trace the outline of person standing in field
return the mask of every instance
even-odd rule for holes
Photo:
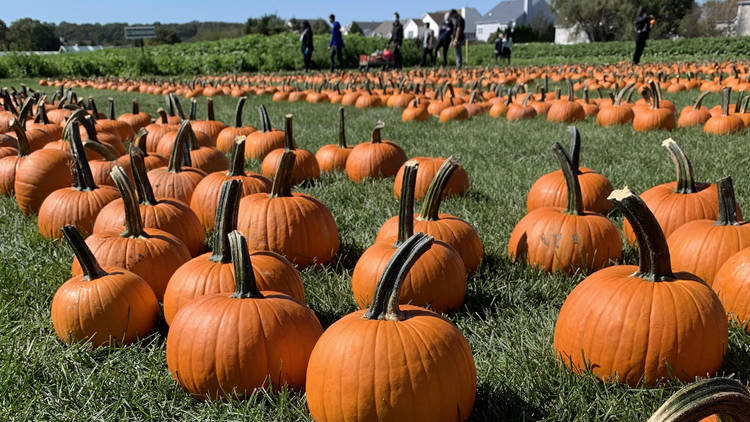
[[[420,63],[420,67],[424,66],[426,61],[427,55],[429,55],[432,66],[436,64],[435,54],[433,49],[434,47],[434,34],[430,27],[429,23],[425,23],[425,28],[423,38],[423,46],[422,57]]]
[[[403,27],[399,20],[400,18],[398,12],[394,12],[394,20],[391,33],[391,37],[389,43],[392,48],[394,59],[394,64],[395,68],[400,69],[402,68],[402,63],[401,48],[403,41]]]
[[[502,49],[502,57],[507,60],[507,65],[511,65],[511,56],[513,45],[513,41],[509,30],[506,30],[503,36]]]
[[[313,40],[313,33],[310,25],[308,21],[304,21],[302,27],[303,29],[300,37],[301,49],[303,56],[304,63],[303,68],[305,72],[311,68],[311,62],[312,54],[314,49]]]
[[[646,44],[646,42],[649,37],[651,26],[654,18],[646,13],[646,10],[643,6],[639,11],[634,21],[636,33],[636,43],[633,58],[633,64],[639,64],[643,52]]]
[[[343,70],[343,54],[344,44],[341,32],[341,26],[339,22],[335,20],[335,15],[330,13],[329,22],[332,24],[331,39],[329,43],[328,50],[330,50],[330,71],[334,72],[334,57],[338,56],[339,66]]]
[[[463,44],[465,41],[465,19],[460,15],[456,9],[451,9],[450,15],[453,22],[454,32],[451,44],[453,46],[456,59],[456,65],[457,69],[461,69],[463,65],[462,48]]]
[[[438,42],[435,53],[438,55],[442,53],[443,62],[443,66],[447,66],[447,56],[448,48],[450,44],[452,38],[453,32],[453,26],[451,21],[447,15],[444,20],[439,29]]]
[[[497,62],[499,58],[503,58],[503,41],[504,35],[502,35],[498,34],[498,35],[494,42],[494,54],[495,62]]]

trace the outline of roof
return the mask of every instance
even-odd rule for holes
[[[445,15],[450,12],[448,11],[450,10],[441,10],[443,11],[429,12],[427,13],[433,21],[435,21],[438,26],[442,25],[445,19]]]
[[[506,0],[499,3],[487,12],[476,24],[489,23],[506,23],[510,21],[514,21],[524,14],[524,0]],[[532,0],[531,2],[533,6],[534,1]]]
[[[392,37],[391,36],[391,31],[394,23],[390,21],[386,21],[379,24],[372,32],[372,36],[380,36],[388,38]]]
[[[352,21],[352,23],[356,23],[363,31],[363,32],[369,30],[371,31],[378,27],[382,22],[374,21]],[[351,26],[351,22],[349,26],[350,28]]]

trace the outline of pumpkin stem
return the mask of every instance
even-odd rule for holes
[[[395,246],[397,247],[413,235],[414,231],[414,198],[417,172],[418,168],[418,162],[412,160],[404,164],[404,171],[402,179],[402,185],[398,218],[398,236]]]
[[[443,163],[432,180],[425,197],[419,217],[420,220],[435,221],[439,219],[439,210],[443,197],[443,193],[453,172],[459,167],[459,162],[458,158],[454,156],[450,156]]]
[[[9,123],[11,129],[15,132],[17,140],[18,157],[25,157],[31,154],[31,149],[29,144],[28,139],[19,119],[12,119]]]
[[[94,98],[90,96],[88,100],[89,109],[93,112],[92,113],[88,115],[91,116],[94,120],[98,119],[99,115],[98,109],[95,102]]]
[[[171,93],[169,96],[170,100],[177,112],[178,117],[182,120],[185,120],[185,115],[181,106],[181,104],[179,100],[175,94]]]
[[[237,128],[241,128],[242,126],[242,114],[245,103],[248,97],[244,96],[238,99],[238,101],[235,112],[235,127]]]
[[[45,102],[41,101],[38,106],[37,109],[37,115],[39,116],[41,123],[46,125],[51,123],[49,122],[48,116],[46,112]]]
[[[138,115],[139,113],[139,104],[137,99],[133,99],[132,102],[132,114],[134,115]]]
[[[230,166],[226,176],[233,177],[245,176],[244,166],[245,162],[244,159],[246,136],[237,136],[235,139],[230,159]]]
[[[148,131],[145,127],[143,127],[136,133],[135,138],[133,142],[133,144],[137,146],[142,150],[143,150],[145,156],[147,156],[148,155],[146,151],[146,143],[147,137],[149,132]]]
[[[650,91],[652,102],[652,109],[658,109],[660,108],[660,104],[661,98],[659,94],[658,87],[658,85],[652,80],[650,83],[650,87],[651,87]]]
[[[293,135],[293,115],[288,113],[285,117],[285,145],[286,149],[292,151],[296,149],[296,144]]]
[[[75,189],[81,191],[92,191],[98,188],[94,180],[86,155],[85,150],[80,138],[79,128],[78,123],[73,123],[69,128],[69,141],[74,164],[73,168],[74,184]]]
[[[168,171],[174,173],[178,173],[182,171],[182,166],[185,159],[184,154],[185,156],[184,150],[186,149],[184,144],[189,137],[189,131],[191,132],[189,120],[183,120],[178,131],[169,159],[168,166]],[[189,161],[189,154],[188,159]]]
[[[79,118],[80,123],[82,124],[87,133],[88,139],[95,142],[99,142],[95,126],[95,119],[90,115],[83,113],[81,118]]]
[[[374,143],[380,143],[381,141],[381,131],[383,127],[384,129],[384,122],[378,120],[375,125],[372,131],[371,136],[371,142]]]
[[[406,276],[413,265],[433,244],[433,238],[420,232],[412,236],[399,246],[389,261],[377,284],[371,306],[363,316],[364,319],[398,321],[403,320],[404,316],[399,307],[400,290]]]
[[[231,179],[224,182],[221,188],[215,221],[212,243],[213,252],[209,258],[212,262],[225,263],[232,261],[231,249],[228,235],[236,229],[238,216],[239,203],[242,187],[242,182],[237,179]]]
[[[157,114],[158,114],[161,121],[161,124],[166,125],[168,124],[168,116],[165,110],[161,108],[158,108],[157,110]]]
[[[83,280],[93,281],[109,274],[100,266],[95,257],[81,235],[78,229],[72,225],[66,225],[62,227],[62,233],[73,251],[80,265],[83,275]]]
[[[702,104],[702,103],[705,98],[710,92],[708,91],[704,91],[699,95],[697,99],[693,105],[693,109],[695,110],[699,110],[701,108]]]
[[[144,160],[146,154],[143,149],[136,145],[130,145],[130,157],[131,169],[134,179],[133,181],[136,188],[137,199],[140,204],[150,206],[154,206],[158,204],[158,200],[156,199],[150,182],[147,176],[147,172]]]
[[[731,93],[731,88],[729,87],[724,87],[722,90],[722,107],[721,105],[722,112],[722,116],[728,116],[729,114],[729,108]]]
[[[118,158],[110,149],[103,144],[97,142],[91,141],[83,141],[83,147],[93,151],[97,153],[103,157],[107,161],[114,161]],[[70,135],[68,138],[70,139]]]
[[[270,197],[273,198],[284,197],[288,197],[292,196],[291,189],[292,172],[296,158],[294,152],[289,150],[285,150],[282,155],[278,163],[272,186]]]
[[[734,113],[740,113],[741,107],[741,105],[744,99],[744,91],[738,91],[738,95],[735,104]]]
[[[261,132],[264,133],[270,132],[272,129],[271,123],[269,118],[268,113],[264,105],[261,104],[258,108],[259,114],[260,114],[261,126]]]
[[[673,395],[649,418],[648,422],[672,422],[697,421],[712,415],[718,415],[721,420],[730,420],[738,422],[750,422],[750,392],[738,381],[727,378],[709,378],[692,383],[683,388]]]
[[[345,129],[344,107],[339,107],[339,124],[338,139],[339,147],[345,149],[347,148]]]
[[[675,166],[677,174],[675,193],[689,194],[699,192],[695,184],[693,168],[690,161],[684,152],[673,139],[669,138],[662,142],[662,146],[666,148]]]
[[[112,120],[116,120],[115,109],[115,103],[113,98],[109,96],[108,101],[108,119]]]
[[[167,109],[169,116],[174,116],[175,114],[175,108],[173,102],[172,102],[170,94],[165,94],[164,96]]]
[[[554,92],[555,96],[554,95],[555,100],[559,100],[561,97],[561,89],[560,87],[556,87]]]
[[[740,225],[737,216],[737,205],[731,177],[729,176],[721,179],[716,183],[718,192],[719,212],[715,225],[725,226],[734,225]]]
[[[564,212],[573,215],[583,215],[584,211],[583,202],[580,184],[578,179],[578,175],[575,170],[568,154],[560,144],[556,142],[553,146],[553,152],[560,164],[562,172],[564,176],[568,194],[566,208]]]
[[[113,180],[122,198],[124,207],[125,217],[125,229],[121,236],[133,238],[142,237],[148,237],[144,230],[138,204],[135,199],[135,197],[131,183],[128,177],[120,166],[115,166],[110,173]]]
[[[242,299],[249,298],[262,298],[264,297],[258,288],[254,274],[247,244],[244,236],[239,231],[235,230],[228,235],[234,271],[235,283],[236,288],[234,293],[229,297]]]
[[[189,115],[188,119],[192,121],[196,120],[197,105],[197,101],[193,97],[190,101],[190,108]]]
[[[639,252],[639,270],[631,276],[655,282],[673,280],[674,276],[671,269],[670,255],[665,236],[654,215],[640,197],[626,187],[620,190],[613,191],[607,199],[619,209],[631,225],[635,233]]]
[[[207,120],[210,121],[215,121],[215,117],[213,101],[211,97],[207,98]]]
[[[567,154],[572,166],[573,171],[577,174],[581,174],[579,167],[580,167],[580,148],[581,142],[580,133],[575,126],[569,126],[570,140],[570,148]]]

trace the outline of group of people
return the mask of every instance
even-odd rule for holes
[[[333,72],[336,57],[338,59],[339,67],[343,70],[343,53],[344,45],[340,23],[335,18],[335,14],[329,14],[329,22],[332,24],[331,37],[328,47],[330,54],[330,71]],[[304,64],[302,68],[306,71],[312,68],[312,54],[314,50],[313,33],[311,26],[308,21],[304,21],[302,25],[302,30],[300,37],[301,51],[303,55]]]
[[[465,20],[456,9],[452,9],[445,17],[438,30],[437,41],[435,39],[435,35],[429,23],[426,23],[422,41],[422,57],[419,65],[424,67],[427,63],[427,58],[429,55],[431,65],[435,66],[438,58],[442,56],[443,62],[443,66],[447,66],[447,57],[449,47],[453,45],[457,68],[463,67],[463,45],[465,41]]]
[[[510,65],[511,61],[511,56],[513,45],[513,41],[509,29],[506,29],[503,33],[503,35],[496,38],[494,44],[494,54],[496,62],[499,59],[503,60],[507,60],[507,64]]]

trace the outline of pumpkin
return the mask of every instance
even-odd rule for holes
[[[623,99],[628,92],[632,93],[635,84],[631,82],[619,91],[610,105],[602,106],[597,116],[596,121],[597,125],[604,127],[618,125],[622,125],[630,123],[634,119],[634,114],[632,108],[629,104],[623,103]]]
[[[713,220],[717,218],[719,207],[716,200],[717,192],[715,184],[695,182],[692,164],[687,156],[674,140],[669,138],[661,144],[667,150],[676,168],[677,180],[655,186],[643,192],[640,196],[654,215],[667,238],[679,227],[690,221],[705,219]],[[623,224],[623,233],[626,239],[631,245],[636,246],[636,238],[632,228],[626,220]]]
[[[81,131],[82,140],[89,140],[106,144],[112,148],[118,156],[125,153],[125,149],[124,144],[119,135],[114,129],[105,130],[107,127],[100,124],[90,115],[86,115],[79,118],[82,126]]]
[[[403,163],[407,161],[407,157],[402,148],[392,141],[381,139],[381,131],[384,126],[383,121],[377,121],[374,127],[371,136],[371,142],[364,142],[354,147],[349,155],[346,165],[346,172],[349,179],[355,182],[359,182],[367,178],[385,178],[395,176]]]
[[[75,275],[60,286],[54,296],[51,306],[51,315],[53,326],[58,337],[67,344],[82,341],[90,342],[94,347],[107,345],[111,343],[127,344],[146,336],[154,330],[159,312],[157,300],[149,285],[139,276],[123,268],[108,266],[102,268],[76,228],[70,225],[62,227],[62,233],[75,254],[82,267],[81,274]]]
[[[180,310],[173,319],[166,341],[167,364],[172,377],[190,394],[196,397],[217,399],[233,393],[243,396],[269,384],[276,390],[286,384],[293,388],[302,388],[305,384],[308,360],[313,348],[323,331],[319,321],[312,310],[287,295],[272,291],[261,291],[257,286],[246,241],[236,230],[230,236],[235,285],[234,294],[219,293],[198,298]]]
[[[161,139],[170,131],[179,129],[179,124],[172,124],[168,122],[168,117],[164,109],[160,108],[157,111],[159,118],[154,122],[144,127],[147,132],[146,144],[146,148],[144,151],[156,153],[158,147]]]
[[[568,94],[568,98],[555,101],[550,107],[547,113],[547,120],[551,122],[568,123],[584,120],[586,116],[584,109],[581,104],[577,103],[575,100],[573,85],[571,80],[567,78]]]
[[[731,88],[725,86],[722,90],[722,111],[720,115],[711,117],[704,123],[704,132],[709,134],[720,135],[732,134],[742,131],[745,127],[743,120],[735,114],[730,114],[729,109],[729,100],[731,93]]]
[[[737,206],[731,177],[726,177],[716,182],[718,193],[718,214],[716,220],[703,219],[690,221],[677,228],[668,238],[669,247],[672,252],[672,265],[674,270],[691,272],[699,277],[708,284],[712,285],[715,274],[724,262],[732,255],[750,245],[750,225],[739,221],[737,213]]]
[[[224,123],[215,119],[213,100],[209,97],[207,100],[207,120],[198,120],[194,119],[194,116],[190,116],[191,124],[194,130],[204,133],[210,137],[214,142],[215,145],[219,134],[228,126]],[[190,101],[195,105],[195,100]]]
[[[258,173],[244,171],[245,157],[245,136],[237,136],[232,153],[230,171],[220,171],[209,174],[199,182],[194,191],[191,200],[190,205],[206,231],[213,229],[221,186],[228,180],[240,180],[242,185],[242,196],[264,192],[270,192],[272,184],[270,180]]]
[[[508,110],[510,106],[512,99],[512,95],[509,93],[504,102],[502,101],[497,101],[493,103],[488,112],[489,116],[493,118],[498,118],[505,117]],[[537,112],[536,108],[534,112]]]
[[[536,117],[536,110],[533,106],[529,105],[529,101],[533,95],[532,93],[527,93],[523,100],[521,104],[514,103],[510,103],[506,112],[506,120],[510,122],[512,121],[523,120],[532,118]]]
[[[200,254],[204,248],[204,240],[203,229],[197,216],[188,205],[181,201],[171,198],[161,197],[157,199],[148,180],[143,151],[136,146],[131,146],[130,160],[133,171],[133,180],[138,202],[138,209],[144,228],[162,230],[180,239],[188,249],[192,257]],[[117,227],[124,227],[126,222],[125,203],[122,199],[116,199],[103,208],[96,219],[93,231],[98,233]]]
[[[235,112],[235,121],[234,126],[224,128],[218,135],[216,141],[216,148],[220,151],[225,153],[233,150],[236,138],[240,136],[245,137],[256,131],[255,127],[243,125],[242,116],[244,106],[247,99],[247,96],[241,96],[238,100]]]
[[[672,131],[676,125],[675,115],[672,109],[662,106],[661,101],[656,89],[656,85],[653,81],[650,83],[651,88],[648,92],[651,98],[651,107],[645,108],[639,111],[634,110],[633,128],[637,132],[643,132],[662,129]]]
[[[414,196],[416,200],[424,200],[430,186],[438,171],[446,160],[445,158],[435,157],[416,157],[410,160],[419,164],[418,169]],[[467,173],[462,166],[459,165],[452,173],[443,191],[443,198],[454,196],[463,196],[468,191],[470,183]],[[401,195],[403,174],[406,164],[403,164],[396,175],[393,188],[394,192],[394,196],[397,200]]]
[[[117,134],[121,140],[126,141],[126,140],[131,141],[135,138],[135,129],[125,122],[117,119],[115,115],[115,108],[114,99],[110,97],[108,100],[108,119],[96,121],[102,126],[102,130],[112,132]]]
[[[214,147],[199,143],[197,132],[193,131],[191,124],[189,122],[185,128],[187,132],[187,143],[186,147],[189,148],[189,153],[191,162],[190,166],[203,171],[208,174],[210,173],[229,170],[229,161],[225,154],[221,152]]]
[[[696,381],[684,387],[674,394],[649,418],[648,422],[717,421],[717,416],[723,421],[750,422],[750,393],[744,385],[736,380],[725,378],[711,378]]]
[[[457,103],[454,99],[454,97],[450,97],[447,101],[448,101],[448,105],[441,111],[439,115],[439,119],[440,123],[444,123],[452,121],[459,121],[468,119],[470,116],[468,111],[463,103]]]
[[[316,152],[315,157],[321,172],[330,172],[336,170],[345,170],[347,159],[353,148],[346,145],[346,140],[344,114],[344,107],[339,107],[339,114],[338,144],[328,144],[323,146]]]
[[[712,117],[707,108],[702,106],[702,102],[709,93],[709,91],[705,91],[700,94],[695,102],[692,106],[685,106],[680,113],[677,123],[677,127],[690,127],[701,126],[705,124],[707,120]]]
[[[590,100],[589,95],[588,82],[589,81],[585,82],[585,86],[583,91],[584,95],[583,99],[576,100],[576,102],[582,106],[584,113],[586,117],[592,117],[590,116],[596,117],[600,109],[598,105],[594,102]]]
[[[293,115],[287,114],[285,117],[285,148],[279,148],[272,151],[266,155],[261,164],[261,173],[266,177],[270,178],[274,176],[281,155],[287,151],[291,151],[295,157],[292,174],[292,179],[291,183],[294,185],[307,181],[316,180],[320,179],[320,167],[313,153],[304,149],[298,149],[293,135]]]
[[[188,151],[186,143],[190,136],[189,121],[185,120],[181,125],[171,152],[167,166],[154,169],[149,171],[147,175],[156,196],[163,197],[173,198],[183,202],[189,204],[194,190],[197,185],[207,174],[202,170],[192,167],[191,157]]]
[[[282,154],[273,182],[271,194],[259,193],[246,196],[240,201],[240,213],[238,219],[238,229],[246,236],[251,247],[256,250],[266,250],[279,253],[303,269],[314,264],[326,264],[335,257],[339,247],[338,229],[332,214],[325,205],[311,195],[291,192],[291,179],[295,156],[292,151],[286,151]]]
[[[402,113],[402,122],[413,121],[421,121],[419,122],[427,121],[430,115],[429,114],[426,107],[423,104],[419,97],[415,97],[410,103],[407,107],[405,107]]]
[[[750,273],[747,272],[750,267],[750,249],[746,248],[737,252],[727,259],[719,268],[714,277],[712,287],[717,293],[730,320],[735,320],[745,331],[750,333]]]
[[[117,119],[126,123],[135,131],[137,131],[148,126],[151,122],[151,116],[146,113],[139,110],[139,105],[137,99],[132,99],[132,113],[125,113],[119,116]]]
[[[27,123],[25,129],[28,131],[35,130],[40,130],[47,133],[49,139],[52,140],[62,138],[63,127],[55,123],[49,121],[46,111],[44,100],[40,100],[37,106],[37,118],[40,123]]]
[[[144,165],[147,171],[166,166],[168,165],[168,158],[155,153],[149,153],[147,150],[147,141],[149,133],[146,128],[141,128],[136,134],[133,144],[141,150],[144,160]]]
[[[685,381],[712,375],[721,368],[728,341],[728,325],[721,302],[709,286],[693,274],[682,272],[673,273],[670,263],[670,251],[658,223],[642,200],[626,188],[613,192],[609,197],[634,227],[639,247],[639,266],[620,265],[604,268],[590,275],[574,288],[563,303],[555,327],[553,344],[555,353],[563,364],[578,373],[591,371],[597,377],[608,382],[618,381],[633,387],[642,382],[647,386],[653,386],[674,376]]]
[[[572,125],[569,129],[571,137],[571,144],[569,154],[574,169],[578,168],[579,183],[581,187],[584,210],[599,213],[605,215],[613,208],[606,198],[612,190],[612,186],[605,176],[589,168],[579,167],[580,145],[580,132]],[[568,197],[565,178],[561,170],[557,170],[541,176],[531,187],[527,199],[527,213],[537,208],[551,207],[564,208]]]
[[[98,214],[105,205],[119,197],[118,191],[112,186],[97,186],[92,175],[78,131],[78,125],[74,123],[71,127],[70,135],[71,149],[73,153],[74,166],[73,170],[74,182],[73,187],[62,188],[54,191],[44,199],[39,209],[37,222],[40,233],[47,239],[57,239],[62,237],[62,226],[72,225],[85,237],[93,231],[94,222]]]
[[[401,303],[409,303],[418,306],[429,307],[436,312],[442,313],[457,309],[463,302],[467,289],[466,270],[462,260],[455,250],[450,245],[436,240],[428,251],[417,261],[404,281],[400,297]],[[364,309],[373,300],[377,283],[389,260],[399,246],[412,236],[414,231],[414,218],[413,214],[414,192],[418,163],[414,161],[408,161],[402,175],[404,187],[401,195],[397,236],[378,240],[364,252],[357,262],[352,274],[352,290],[355,300],[359,307]]]
[[[183,242],[176,237],[162,230],[144,228],[136,200],[130,182],[122,169],[116,166],[111,173],[123,200],[126,219],[124,230],[120,227],[112,227],[93,234],[86,239],[86,243],[102,266],[113,266],[123,268],[133,272],[142,277],[150,286],[158,300],[162,299],[167,282],[176,269],[191,258],[189,251]],[[72,266],[73,276],[81,273],[80,263],[75,259]]]
[[[0,195],[8,196],[14,194],[14,187],[16,172],[18,167],[32,152],[24,131],[21,127],[19,122],[14,118],[9,121],[14,124],[9,127],[16,132],[16,136],[17,154],[0,158]]]
[[[330,326],[319,339],[310,356],[307,370],[306,397],[310,412],[314,420],[332,422],[380,421],[387,422],[413,420],[440,422],[464,421],[469,418],[476,394],[476,369],[469,344],[459,330],[452,324],[438,315],[423,308],[410,305],[399,306],[401,286],[411,267],[431,247],[432,237],[418,233],[402,244],[391,258],[378,283],[371,307],[348,314]]]
[[[247,143],[245,153],[247,159],[258,159],[262,160],[268,153],[276,149],[284,148],[286,135],[284,131],[272,128],[268,114],[264,105],[260,105],[258,109],[260,115],[261,125],[261,129],[247,135]]]

